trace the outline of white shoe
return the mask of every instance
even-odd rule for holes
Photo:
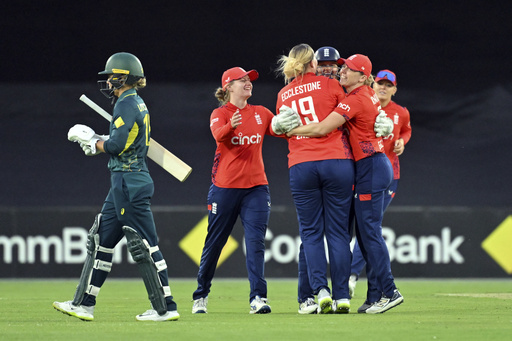
[[[349,279],[348,285],[349,287],[349,292],[350,298],[353,298],[355,293],[355,290],[357,282],[357,276],[355,275],[351,275]]]
[[[201,313],[207,313],[207,309],[208,297],[203,297],[205,298],[200,298],[193,301],[192,313],[194,314]]]
[[[168,311],[163,315],[159,315],[156,310],[150,309],[145,312],[136,316],[136,320],[141,321],[173,321],[178,320],[180,316],[177,310],[172,311]]]
[[[316,314],[319,306],[318,305],[314,300],[314,298],[308,298],[307,300],[301,303],[300,302],[298,313],[301,314]]]
[[[349,313],[350,309],[350,300],[348,299],[340,299],[338,300],[334,300],[332,304],[332,308],[334,313],[337,314],[345,314]]]
[[[390,298],[384,295],[382,295],[381,299],[377,302],[376,302],[369,308],[366,311],[367,314],[374,314],[383,313],[388,310],[403,303],[404,299],[403,297],[397,289],[395,289],[392,297]]]
[[[332,312],[332,304],[333,302],[331,297],[329,293],[326,289],[321,289],[317,296],[319,308],[318,306],[318,313],[321,314],[328,314]]]
[[[267,300],[268,299],[257,296],[251,301],[250,305],[251,309],[249,314],[266,314],[271,312],[271,307],[267,304]]]
[[[68,301],[64,302],[53,302],[53,307],[57,310],[68,315],[75,317],[85,321],[91,321],[95,319],[93,315],[94,311],[94,306],[84,306],[82,305],[76,306],[72,304],[72,301]]]

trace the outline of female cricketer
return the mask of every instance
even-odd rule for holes
[[[409,111],[392,100],[397,91],[397,78],[394,72],[387,70],[380,70],[376,75],[373,88],[379,99],[381,105],[381,109],[393,120],[394,126],[392,134],[383,138],[384,150],[393,167],[393,180],[389,189],[386,191],[384,199],[384,212],[386,210],[397,192],[400,175],[400,169],[399,156],[404,152],[405,146],[411,138],[412,129],[411,128]],[[351,268],[351,276],[349,282],[350,295],[353,296],[355,289],[358,277],[366,263],[362,255],[357,239],[353,249],[353,256]]]
[[[208,208],[208,231],[202,253],[197,278],[198,287],[193,294],[193,304],[192,313],[207,313],[208,296],[218,260],[239,215],[244,228],[246,252],[246,263],[250,288],[249,300],[251,314],[265,314],[271,312],[271,308],[267,303],[267,283],[264,276],[264,268],[265,236],[268,224],[271,206],[270,194],[262,156],[262,146],[265,135],[275,135],[271,127],[275,117],[271,111],[263,106],[248,104],[248,100],[252,95],[253,83],[259,76],[256,70],[246,71],[238,66],[225,71],[222,76],[221,85],[217,90],[215,95],[221,106],[213,111],[210,118],[210,128],[217,145],[212,168],[212,181],[207,198]],[[294,119],[292,115],[279,115],[284,119],[277,123],[285,124]],[[299,124],[298,117],[293,127]]]
[[[381,232],[381,228],[384,209],[384,196],[392,181],[392,166],[385,154],[382,138],[375,135],[374,128],[374,122],[379,113],[380,102],[370,85],[373,81],[371,74],[372,63],[366,55],[356,54],[346,59],[342,59],[343,64],[340,76],[340,84],[345,87],[348,94],[337,106],[335,110],[319,123],[311,123],[296,128],[286,135],[291,136],[316,137],[327,135],[342,125],[348,129],[350,143],[355,159],[355,194],[354,207],[357,223],[356,235],[360,243],[362,253],[367,262],[367,268],[369,272],[373,271],[374,276],[368,278],[368,289],[367,298],[363,305],[357,311],[361,313],[382,313],[402,303],[404,298],[397,289],[391,272],[389,254]]]
[[[152,307],[144,313],[136,316],[138,321],[173,321],[180,317],[168,283],[167,265],[158,246],[158,239],[150,203],[154,190],[154,185],[146,163],[146,159],[150,138],[150,127],[149,112],[142,98],[138,96],[137,89],[145,87],[146,81],[141,63],[137,57],[129,53],[121,52],[113,55],[108,59],[104,70],[98,73],[107,76],[107,80],[100,80],[100,91],[113,101],[117,98],[114,108],[108,136],[97,135],[91,128],[83,125],[75,125],[68,133],[68,139],[79,143],[86,155],[90,156],[105,152],[111,157],[108,164],[111,174],[111,187],[101,210],[88,234],[87,255],[73,301],[53,303],[54,308],[69,315],[88,321],[92,320],[97,296],[111,269],[114,248],[125,235],[127,239],[127,247],[138,266],[144,281]]]
[[[348,285],[351,258],[349,220],[354,181],[354,165],[353,158],[346,134],[343,130],[335,130],[320,138],[310,138],[302,136],[294,136],[288,139],[289,152],[288,156],[289,164],[290,187],[296,208],[303,251],[299,253],[306,259],[299,261],[299,281],[305,281],[301,273],[308,272],[309,286],[305,283],[299,283],[299,313],[328,313],[333,310],[337,313],[348,313],[350,307]],[[299,114],[304,126],[324,120],[345,97],[343,89],[335,79],[316,75],[317,61],[314,50],[307,44],[300,44],[293,47],[287,56],[282,56],[278,70],[282,73],[287,84],[277,95],[277,108],[286,105]],[[327,279],[327,262],[324,244],[324,236],[327,241],[332,283],[332,298]],[[318,305],[310,298],[311,290],[318,300]]]

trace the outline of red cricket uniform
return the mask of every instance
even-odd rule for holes
[[[394,179],[400,179],[400,170],[399,157],[393,152],[395,141],[401,138],[404,140],[404,146],[410,140],[412,131],[410,123],[410,115],[407,108],[403,107],[392,101],[391,101],[381,110],[384,110],[388,117],[392,119],[394,123],[394,128],[392,134],[383,138],[385,152],[393,167]]]
[[[297,77],[280,91],[277,98],[276,111],[279,114],[279,109],[283,104],[293,109],[300,114],[303,125],[304,124],[319,122],[326,118],[333,110],[340,101],[345,98],[345,94],[341,86],[336,80],[321,76],[317,76],[313,73],[308,73],[301,77]],[[353,158],[346,134],[341,130],[338,129],[323,137],[315,138],[311,138],[299,136],[294,136],[289,139],[289,152],[288,156],[289,162],[289,167],[302,162],[335,159],[353,159]]]
[[[302,243],[299,253],[299,302],[323,289],[328,289],[326,251],[324,245],[324,237],[327,241],[330,262],[330,270],[332,286],[332,299],[340,299],[349,297],[347,282],[350,275],[350,262],[351,257],[350,244],[350,213],[354,182],[354,166],[352,154],[345,129],[337,129],[325,136],[313,137],[294,136],[288,139],[289,152],[288,156],[290,187],[296,208],[299,222],[299,231]],[[339,102],[345,98],[345,93],[338,81],[322,76],[317,76],[313,73],[308,73],[303,76],[297,77],[280,91],[277,98],[276,112],[284,104],[299,113],[303,124],[318,123],[325,119],[334,109]]]
[[[262,145],[265,134],[271,135],[269,125],[274,116],[272,112],[263,106],[247,104],[242,110],[229,102],[213,111],[210,118],[210,126],[212,134],[216,141],[217,145],[212,171],[212,182],[215,186],[225,188],[250,188],[255,186],[268,184],[262,157]],[[235,129],[232,128],[230,120],[237,109],[242,116],[242,124]]]
[[[347,97],[338,104],[334,111],[344,117],[348,121],[343,125],[349,130],[349,140],[355,160],[355,162],[379,152],[384,152],[384,147],[382,138],[376,138],[374,130],[374,125],[376,117],[379,113],[378,108],[380,105],[379,99],[372,88],[368,86],[360,86],[347,95]]]
[[[354,210],[357,222],[356,229],[357,239],[364,257],[367,261],[367,274],[368,282],[367,299],[369,303],[378,301],[382,295],[392,298],[396,289],[392,274],[388,249],[382,235],[382,222],[384,211],[384,203],[385,193],[392,181],[393,171],[389,159],[385,156],[383,139],[375,137],[374,126],[375,120],[379,112],[380,102],[373,89],[368,86],[360,86],[349,93],[346,99],[341,102],[335,110],[347,120],[345,124],[349,131],[349,138],[356,162],[355,167],[355,189]]]

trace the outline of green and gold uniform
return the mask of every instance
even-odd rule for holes
[[[153,181],[149,173],[146,161],[150,138],[150,126],[149,113],[144,102],[135,89],[131,89],[122,93],[114,106],[113,117],[109,130],[110,136],[104,144],[104,151],[111,156],[107,166],[111,172],[111,187],[103,205],[100,227],[98,231],[101,247],[109,249],[113,249],[124,236],[122,226],[129,226],[136,230],[141,237],[148,241],[150,248],[156,248],[158,241],[153,215],[150,209],[150,201],[154,192],[154,186]],[[165,293],[168,311],[176,310],[176,304],[171,295],[168,280],[168,272],[161,251],[157,250],[152,253],[154,263],[163,264],[158,274]],[[95,270],[92,275],[91,283],[98,291],[108,276],[108,272]],[[111,264],[113,254],[99,250],[96,258]],[[88,306],[95,305],[96,295],[86,294],[82,304]]]

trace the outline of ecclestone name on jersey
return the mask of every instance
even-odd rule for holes
[[[321,84],[320,80],[315,82],[309,83],[297,86],[290,89],[281,94],[282,98],[282,102],[289,98],[294,96],[316,90],[320,90],[321,88]]]

